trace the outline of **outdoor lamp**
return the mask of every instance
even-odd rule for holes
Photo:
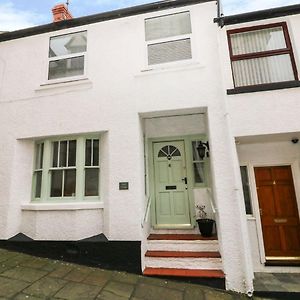
[[[209,142],[204,142],[200,141],[198,146],[197,148],[200,159],[203,160],[206,154],[207,157],[209,157]]]

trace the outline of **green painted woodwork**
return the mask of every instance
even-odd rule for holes
[[[191,224],[188,201],[188,195],[187,186],[183,180],[187,176],[186,171],[186,163],[185,156],[184,141],[173,141],[171,142],[163,142],[153,143],[154,163],[155,193],[156,219],[158,224],[163,226],[174,225],[184,225],[188,226]],[[181,155],[168,157],[166,156],[159,157],[160,150],[166,146],[168,147],[172,146],[177,148]]]
[[[35,174],[33,175],[32,188],[32,202],[39,203],[54,203],[69,202],[96,201],[100,201],[100,181],[99,183],[99,196],[84,196],[85,174],[85,143],[86,139],[98,139],[100,140],[99,136],[91,135],[85,136],[69,136],[57,138],[53,138],[40,141],[36,142],[39,143],[44,142],[43,166],[42,173],[42,177],[41,198],[35,198],[35,192],[36,178]],[[51,161],[52,155],[52,141],[61,141],[64,140],[77,140],[76,155],[76,189],[74,197],[50,197],[51,179],[50,171],[52,168]],[[35,151],[35,157],[37,154],[35,149]],[[99,160],[100,158],[100,152],[99,154]],[[100,169],[100,162],[99,167]],[[101,142],[100,145],[101,148]]]
[[[150,139],[146,140],[147,150],[146,152],[148,157],[147,164],[147,168],[148,178],[147,183],[149,194],[146,196],[151,197],[151,222],[153,227],[156,228],[176,229],[185,228],[192,228],[196,226],[196,216],[193,190],[199,188],[205,188],[210,185],[209,158],[204,158],[205,170],[205,181],[202,183],[195,183],[193,167],[193,162],[192,141],[203,140],[201,141],[207,140],[207,136],[203,135],[194,135],[192,136],[185,136],[169,137]],[[158,222],[157,213],[156,193],[155,184],[156,180],[155,175],[154,150],[153,145],[157,143],[170,144],[170,142],[178,142],[178,141],[182,142],[184,146],[185,165],[186,169],[185,169],[187,180],[187,189],[185,193],[187,193],[186,201],[188,206],[189,220],[189,224],[174,224],[176,223],[162,225]],[[179,206],[183,203],[178,200],[179,196],[175,196],[176,209],[184,210]],[[163,173],[166,172],[162,166],[161,168],[162,176],[167,176]]]

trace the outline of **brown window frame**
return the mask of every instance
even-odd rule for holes
[[[249,59],[265,57],[287,54],[289,55],[291,60],[294,76],[294,80],[298,82],[298,73],[292,45],[291,40],[289,34],[288,27],[286,22],[280,22],[276,23],[270,23],[272,24],[254,26],[229,30],[227,31],[227,35],[231,65],[233,61],[237,61]],[[276,27],[282,27],[285,39],[286,45],[287,47],[285,48],[273,50],[258,52],[244,54],[234,55],[232,50],[231,35],[233,34],[247,32],[255,31],[269,28],[273,28]],[[262,85],[267,85],[265,84],[252,85],[240,87],[236,87],[235,80],[234,72],[231,66],[232,71],[232,75],[235,88],[254,87]],[[269,83],[271,85],[279,82]]]

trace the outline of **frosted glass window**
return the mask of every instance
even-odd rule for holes
[[[164,38],[181,35],[185,34],[189,34],[192,32],[191,27],[190,12],[182,12],[184,13],[179,13],[171,15],[162,16],[148,19],[145,20],[145,25],[146,41]]]
[[[288,33],[288,29],[286,23],[277,23],[279,24],[256,27],[239,29],[228,31],[230,51],[233,75],[235,87],[256,86],[256,85],[298,80],[297,76],[296,67],[291,44]]]
[[[198,149],[197,149],[200,143],[200,141],[192,141],[193,160],[193,164],[194,180],[195,184],[204,184],[205,182],[205,166],[206,162],[202,159],[200,158],[199,154]]]
[[[175,14],[162,16],[151,18],[145,20],[145,36],[147,45],[148,61],[148,65],[154,65],[168,63],[178,61],[187,60],[192,58],[191,39],[191,32],[192,34],[190,14],[189,11]]]
[[[180,40],[161,43],[148,45],[148,61],[149,65],[159,64],[163,63],[176,61],[190,59],[192,58],[191,47],[191,43],[190,39],[183,39],[185,40]]]

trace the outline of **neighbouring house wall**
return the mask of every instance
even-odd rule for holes
[[[299,95],[299,88],[291,88],[289,89],[232,95],[226,96],[233,135],[237,137],[242,136],[290,132],[298,132],[300,127],[299,110],[300,110]],[[227,30],[281,22],[286,22],[287,24],[293,48],[294,57],[299,71],[300,63],[300,15],[292,15],[283,17],[267,19],[228,26],[221,30],[219,35],[220,55],[223,66],[222,70],[222,74],[225,90],[234,88],[226,32]]]
[[[290,141],[285,141],[283,142],[255,143],[249,144],[243,144],[237,145],[237,149],[239,160],[241,165],[247,165],[249,169],[249,176],[253,214],[252,216],[248,215],[247,217],[249,234],[251,241],[251,249],[254,271],[259,272],[263,271],[266,272],[300,272],[300,267],[265,267],[263,263],[264,255],[262,235],[260,224],[260,220],[258,200],[256,190],[254,172],[254,167],[258,166],[291,165],[292,169],[296,194],[299,213],[300,216],[300,144],[294,144]]]

